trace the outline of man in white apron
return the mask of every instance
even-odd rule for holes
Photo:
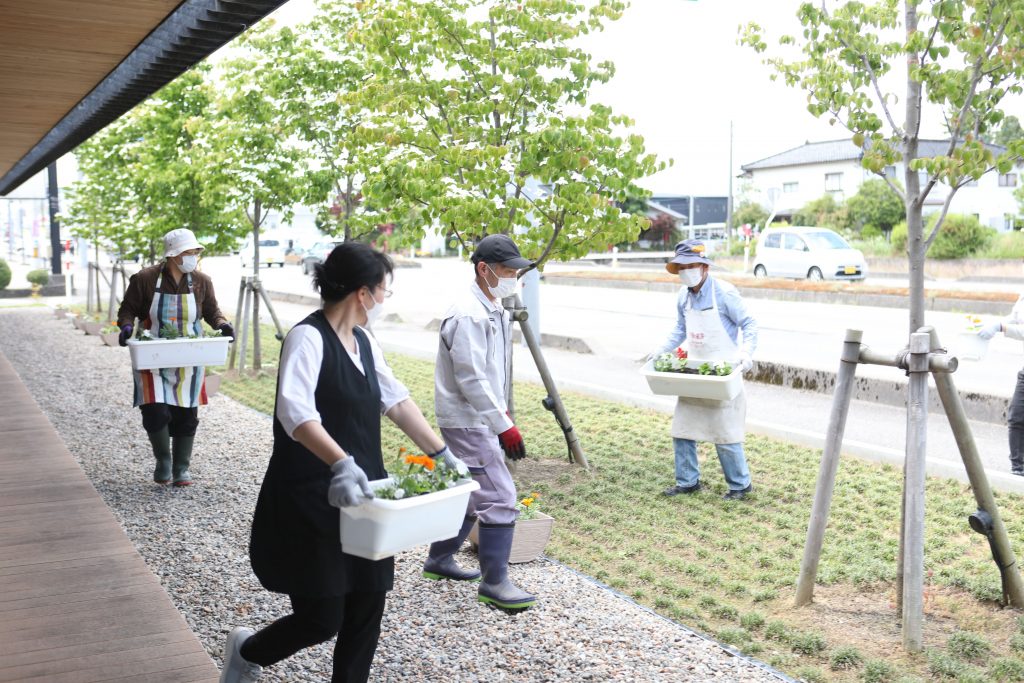
[[[146,331],[152,338],[159,338],[172,327],[176,334],[202,336],[201,319],[228,337],[234,337],[234,331],[219,308],[210,277],[196,270],[202,248],[191,230],[180,228],[168,232],[164,237],[165,261],[143,269],[131,277],[116,318],[121,331],[119,342],[124,347],[133,333]],[[152,446],[155,459],[154,481],[159,484],[170,484],[180,487],[193,484],[189,469],[194,438],[198,424],[198,406],[207,404],[203,366],[134,371],[134,405],[140,408],[143,424]]]
[[[698,240],[687,240],[677,244],[675,257],[666,265],[666,270],[679,276],[683,284],[677,303],[677,324],[663,346],[656,353],[672,351],[684,343],[691,363],[707,361],[729,362],[741,373],[752,368],[752,355],[757,345],[757,323],[749,314],[743,301],[735,287],[709,275],[710,261],[706,258],[704,244]],[[675,484],[662,493],[667,496],[697,493],[701,488],[697,451],[697,440],[714,443],[729,490],[725,499],[742,499],[753,490],[743,448],[745,429],[745,394],[742,389],[734,399],[727,401],[678,397],[672,425],[675,459]]]

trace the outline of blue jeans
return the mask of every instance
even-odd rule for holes
[[[730,490],[735,491],[745,489],[751,482],[749,470],[746,462],[742,442],[731,444],[715,444],[717,455]],[[697,455],[697,444],[695,440],[673,438],[675,457],[675,474],[677,486],[688,487],[696,485],[699,481],[699,467]]]

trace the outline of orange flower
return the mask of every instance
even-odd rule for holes
[[[428,470],[433,470],[435,466],[435,461],[427,455],[407,455],[405,458],[405,463],[410,465],[417,464]]]

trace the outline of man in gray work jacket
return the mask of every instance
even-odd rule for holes
[[[511,381],[511,319],[501,300],[515,293],[518,271],[530,265],[509,237],[498,234],[482,238],[472,256],[475,279],[458,301],[449,309],[441,323],[435,375],[435,413],[442,437],[456,456],[466,464],[481,488],[472,494],[463,527],[455,538],[432,544],[424,568],[424,577],[435,579],[475,580],[483,574],[478,593],[479,600],[506,609],[522,609],[535,605],[536,597],[518,588],[508,578],[508,560],[517,516],[515,486],[503,456],[516,460],[527,456],[522,436],[507,412],[506,391]],[[453,558],[477,519],[479,523],[479,558],[481,572],[463,570]]]

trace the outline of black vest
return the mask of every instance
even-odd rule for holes
[[[330,468],[306,448],[288,436],[277,417],[276,404],[273,424],[274,446],[254,515],[250,546],[250,557],[254,571],[264,587],[272,591],[307,597],[343,595],[353,591],[389,591],[393,584],[393,557],[375,562],[341,553],[339,511],[327,502],[327,492],[331,477]],[[360,466],[371,480],[386,478],[380,447],[380,389],[377,381],[370,344],[364,333],[357,328],[354,332],[366,376],[357,369],[321,311],[317,311],[298,324],[316,327],[322,336],[324,353],[315,393],[315,404],[325,430]]]

